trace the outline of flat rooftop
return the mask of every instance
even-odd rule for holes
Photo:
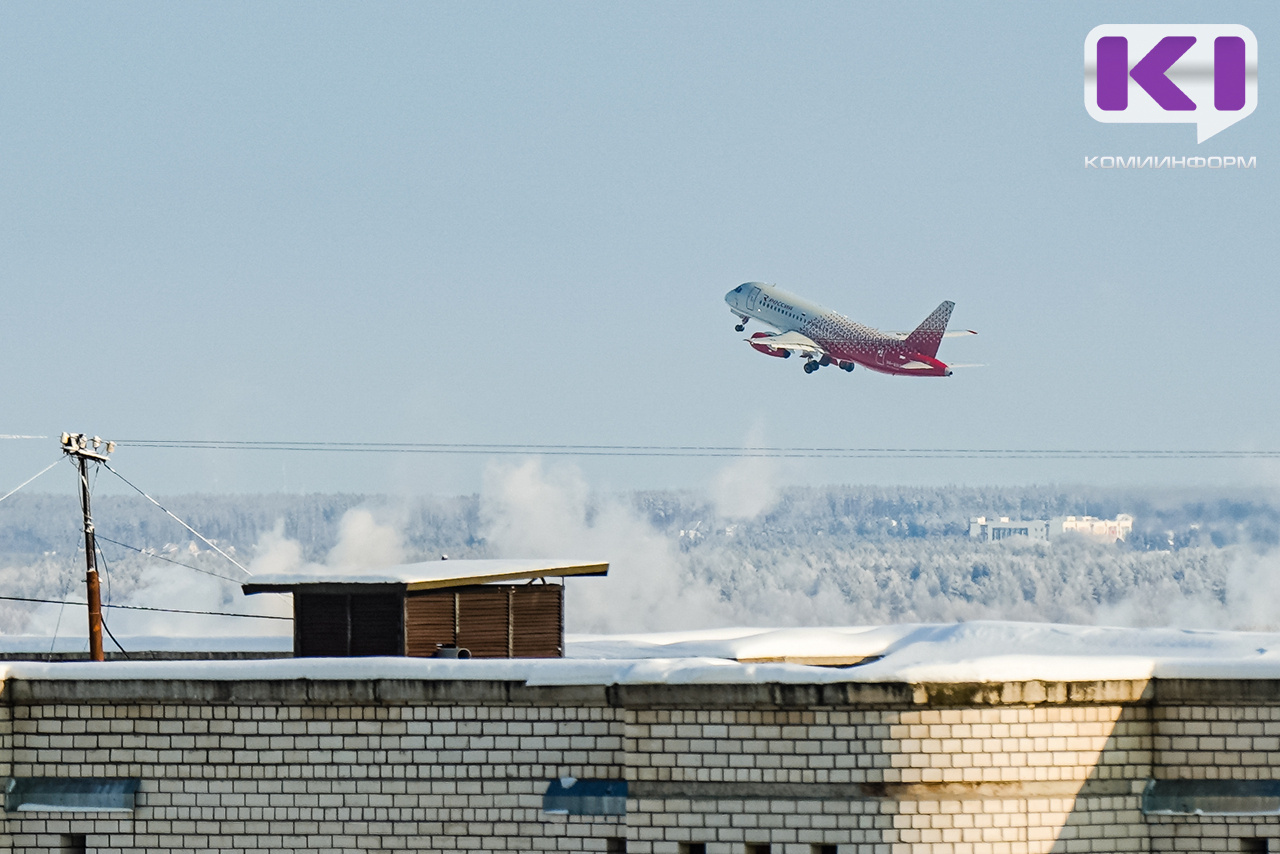
[[[319,566],[304,572],[260,574],[241,586],[246,594],[266,592],[290,592],[299,588],[331,586],[397,586],[410,592],[491,583],[541,579],[607,575],[609,565],[605,561],[573,559],[476,559],[454,560],[440,560],[355,571],[329,570]]]
[[[967,623],[783,629],[733,628],[654,634],[606,635],[568,635],[565,659],[450,660],[394,657],[336,658],[280,658],[267,660],[59,662],[15,661],[0,663],[0,678],[27,680],[468,680],[518,682],[531,686],[693,684],[967,683],[1140,681],[1154,679],[1280,680],[1280,633],[1098,627],[1037,623],[979,621]],[[285,638],[224,638],[219,644],[227,649],[263,646],[276,649]],[[48,649],[48,639],[5,637],[0,651],[19,652],[25,640],[31,650]],[[181,639],[167,638],[169,649],[181,649]]]

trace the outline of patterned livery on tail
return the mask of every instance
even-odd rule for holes
[[[931,358],[935,358],[955,304],[951,301],[945,301],[914,330],[905,338],[905,343],[916,352]]]

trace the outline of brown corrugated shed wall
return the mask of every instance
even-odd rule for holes
[[[295,591],[295,655],[301,657],[390,656],[403,654],[403,639],[402,596],[395,592],[361,593],[332,592],[314,593]]]
[[[475,658],[533,657],[559,657],[563,655],[563,586],[552,584],[528,584],[524,585],[486,585],[408,593],[405,602],[405,655],[427,657],[433,655],[440,645],[453,645],[468,649]]]

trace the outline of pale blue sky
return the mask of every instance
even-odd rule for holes
[[[65,429],[136,438],[725,445],[753,436],[770,444],[845,446],[1277,448],[1277,123],[1268,85],[1280,14],[1274,3],[1169,4],[719,3],[572,4],[2,3],[0,7],[0,248],[5,299],[0,318],[0,432],[54,434]],[[1101,125],[1083,110],[1083,41],[1097,23],[1125,23],[1244,23],[1260,41],[1260,104],[1255,114],[1197,147],[1192,125]],[[988,364],[941,381],[819,371],[754,354],[734,331],[722,294],[745,280],[768,280],[881,329],[911,328],[944,298],[957,301],[953,324],[980,330],[979,337],[944,342],[943,359]],[[459,492],[477,488],[484,458],[193,453],[121,448],[116,464],[154,492],[318,490]],[[1258,464],[825,462],[782,464],[779,482],[949,482],[1266,483],[1280,472]],[[589,481],[605,488],[702,486],[722,461],[586,460]],[[1086,172],[1085,155],[1256,155],[1257,170]],[[56,443],[0,441],[0,489],[8,489],[57,456]]]

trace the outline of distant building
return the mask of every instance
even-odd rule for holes
[[[1064,533],[1075,533],[1104,542],[1113,542],[1127,539],[1133,528],[1133,517],[1127,514],[1120,514],[1114,519],[1100,519],[1090,516],[1068,516],[1056,517],[1051,520],[1012,520],[1008,517],[990,518],[983,516],[970,518],[969,537],[985,541],[997,541],[1020,535],[1035,540],[1048,540],[1060,536]]]
[[[1100,519],[1090,516],[1075,516],[1055,517],[1050,523],[1050,537],[1064,533],[1072,532],[1105,542],[1113,542],[1127,539],[1133,528],[1133,517],[1127,514],[1118,514],[1115,519]]]
[[[969,532],[970,537],[986,541],[996,541],[1015,536],[1021,536],[1039,540],[1047,540],[1049,536],[1049,522],[1042,520],[1018,520],[1012,521],[1007,517],[999,517],[999,519],[992,519],[983,516],[971,518]]]

